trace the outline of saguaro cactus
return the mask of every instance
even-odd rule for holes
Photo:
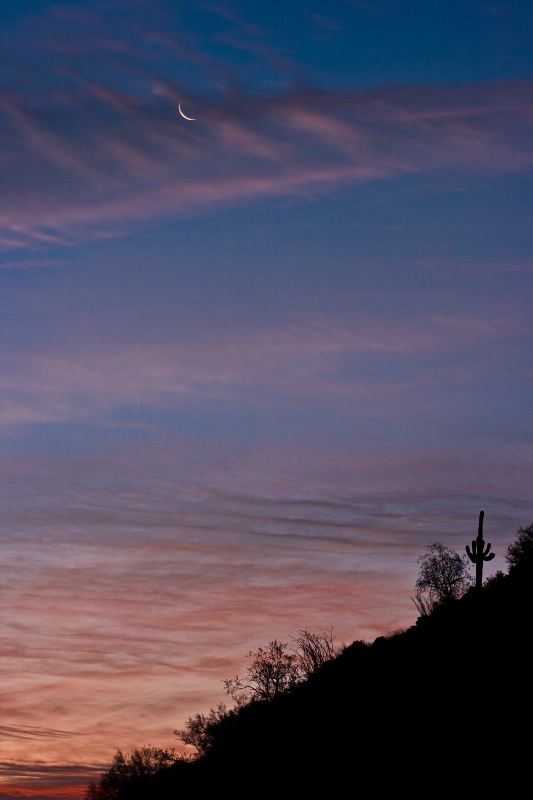
[[[490,552],[491,544],[487,543],[486,548],[483,536],[483,527],[484,511],[482,510],[479,515],[478,535],[476,539],[472,541],[472,550],[467,544],[466,551],[469,558],[476,566],[476,589],[481,589],[482,585],[483,562],[492,560],[496,555]]]

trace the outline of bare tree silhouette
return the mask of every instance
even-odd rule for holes
[[[459,599],[471,587],[472,579],[468,573],[468,561],[465,555],[461,555],[436,540],[429,545],[425,554],[419,557],[416,562],[420,564],[420,572],[415,585],[415,595],[412,599],[422,617],[432,613],[436,607],[451,600]]]

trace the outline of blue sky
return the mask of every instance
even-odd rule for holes
[[[480,509],[496,556],[488,570],[506,569],[504,554],[518,527],[531,524],[532,59],[530,3],[350,2],[88,2],[5,2],[0,13],[0,334],[1,650],[3,666],[1,796],[73,796],[121,749],[151,744],[173,746],[172,730],[224,699],[221,681],[243,670],[246,653],[274,639],[333,627],[339,641],[368,640],[416,621],[413,593],[418,557],[435,538],[460,551],[476,534]]]

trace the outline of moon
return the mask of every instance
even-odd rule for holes
[[[191,121],[193,121],[197,118],[192,118],[185,115],[181,109],[180,103],[178,103],[178,110],[181,116],[186,120]]]

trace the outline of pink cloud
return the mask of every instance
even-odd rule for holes
[[[113,538],[114,544],[95,541],[87,531],[67,548],[58,540],[40,546],[21,564],[7,560],[13,579],[9,587],[13,615],[2,636],[4,675],[1,699],[7,734],[3,757],[18,760],[28,743],[14,735],[15,729],[32,738],[32,763],[46,756],[47,764],[83,763],[84,754],[90,750],[93,759],[109,759],[117,746],[127,749],[139,744],[139,739],[166,746],[173,744],[171,731],[189,715],[223,699],[222,679],[242,669],[246,652],[276,636],[287,637],[305,625],[316,627],[335,620],[337,634],[349,638],[353,623],[349,608],[358,607],[359,634],[369,633],[380,623],[394,627],[405,618],[398,606],[392,615],[385,595],[372,604],[367,580],[358,589],[357,566],[344,576],[328,574],[326,545],[306,556],[308,571],[301,562],[303,550],[277,544],[277,558],[266,540],[246,549],[233,545],[234,537],[219,531],[197,554],[175,549],[181,535],[178,529],[167,542],[151,535],[152,545]],[[51,719],[62,719],[66,729],[50,736],[45,721]],[[284,549],[288,558],[287,565],[278,557]],[[388,585],[391,592],[396,580],[392,575]],[[306,610],[306,620],[301,619],[302,603]]]
[[[2,122],[15,138],[6,138],[0,157],[6,172],[0,215],[2,239],[38,243],[48,236],[66,239],[117,231],[139,220],[147,224],[156,217],[193,214],[222,203],[238,204],[271,196],[308,195],[338,185],[376,180],[443,169],[491,172],[515,172],[532,167],[531,130],[533,115],[530,86],[526,81],[461,87],[418,87],[346,93],[299,92],[262,100],[233,96],[225,103],[195,103],[196,123],[185,123],[176,112],[179,94],[168,85],[164,91],[168,104],[161,102],[161,82],[153,88],[158,101],[152,104],[106,86],[83,80],[79,94],[65,100],[59,111],[66,119],[60,126],[56,122],[57,108],[30,108],[5,93],[0,101]]]
[[[141,346],[107,345],[100,351],[92,341],[89,351],[81,344],[70,343],[69,351],[44,354],[6,356],[0,382],[0,421],[5,424],[74,419],[126,405],[149,408],[175,407],[217,401],[259,404],[276,402],[274,398],[326,397],[330,400],[350,396],[373,397],[393,390],[398,397],[420,391],[422,381],[428,386],[444,385],[454,377],[462,382],[472,382],[489,367],[482,359],[475,374],[470,365],[466,372],[457,363],[447,368],[441,363],[437,371],[415,364],[422,356],[450,353],[463,344],[467,334],[471,347],[523,333],[516,320],[503,318],[489,321],[472,317],[435,316],[414,321],[361,321],[354,327],[343,326],[335,320],[321,319],[299,324],[295,322],[257,332],[182,343]],[[409,379],[403,379],[377,374],[364,378],[366,359],[379,357],[396,363],[397,358],[413,360]],[[356,381],[340,377],[346,363],[358,364],[360,375]]]

